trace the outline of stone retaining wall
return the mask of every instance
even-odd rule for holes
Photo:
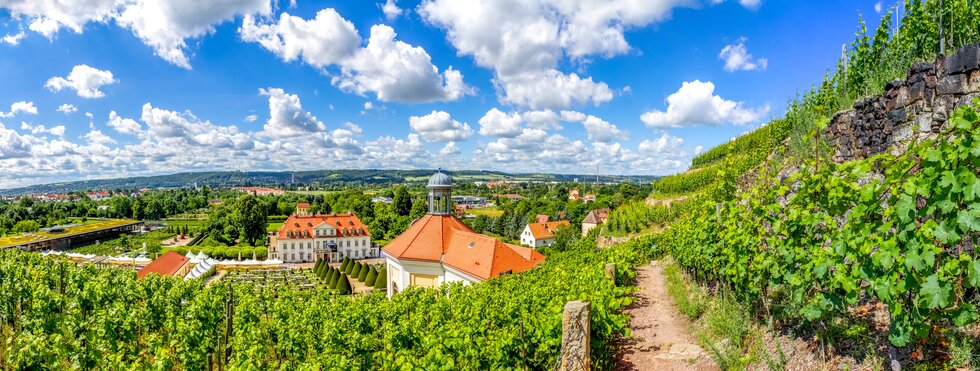
[[[827,128],[827,132],[836,148],[834,160],[839,162],[868,157],[885,151],[900,152],[911,138],[924,139],[944,129],[949,116],[955,108],[968,103],[980,95],[980,44],[964,47],[949,57],[940,56],[935,62],[920,62],[912,65],[905,80],[896,80],[887,84],[883,95],[869,98],[856,102],[852,109],[836,113]]]

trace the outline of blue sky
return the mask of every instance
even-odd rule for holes
[[[647,1],[486,0],[360,1],[356,2],[243,0],[212,2],[181,0],[98,0],[66,5],[53,0],[0,0],[0,178],[0,188],[73,180],[208,170],[307,170],[341,168],[434,168],[573,173],[636,174],[666,175],[686,169],[693,155],[781,116],[789,100],[819,81],[854,36],[861,14],[872,29],[889,5],[874,1],[655,0]]]

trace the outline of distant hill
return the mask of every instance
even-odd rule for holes
[[[250,186],[309,186],[315,188],[359,184],[370,184],[422,182],[436,170],[368,170],[328,170],[289,172],[246,172],[230,171],[208,172],[192,172],[152,176],[76,181],[38,185],[0,190],[0,196],[14,196],[28,194],[61,193],[89,190],[100,190],[178,188],[205,184],[211,187]],[[461,171],[446,171],[461,181],[486,181],[506,179],[545,182],[553,181],[566,182],[578,179],[582,181],[595,181],[595,175],[552,174],[530,173],[508,173],[493,171],[481,171],[463,170]],[[639,183],[652,181],[658,178],[653,176],[614,176],[600,176],[600,181],[607,182]]]

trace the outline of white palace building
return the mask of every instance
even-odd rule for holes
[[[296,212],[287,219],[279,230],[270,238],[269,259],[278,259],[288,263],[314,262],[318,259],[335,262],[347,257],[354,259],[375,258],[379,256],[379,248],[372,246],[370,231],[354,214],[309,214],[309,203],[299,203],[296,208]]]

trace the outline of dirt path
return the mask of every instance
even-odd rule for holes
[[[635,293],[636,301],[624,311],[631,317],[630,326],[633,335],[632,339],[625,340],[618,361],[617,369],[622,370],[717,370],[718,368],[707,353],[698,345],[695,337],[690,334],[688,321],[676,308],[666,289],[665,279],[659,261],[637,269],[637,284],[640,290]]]

